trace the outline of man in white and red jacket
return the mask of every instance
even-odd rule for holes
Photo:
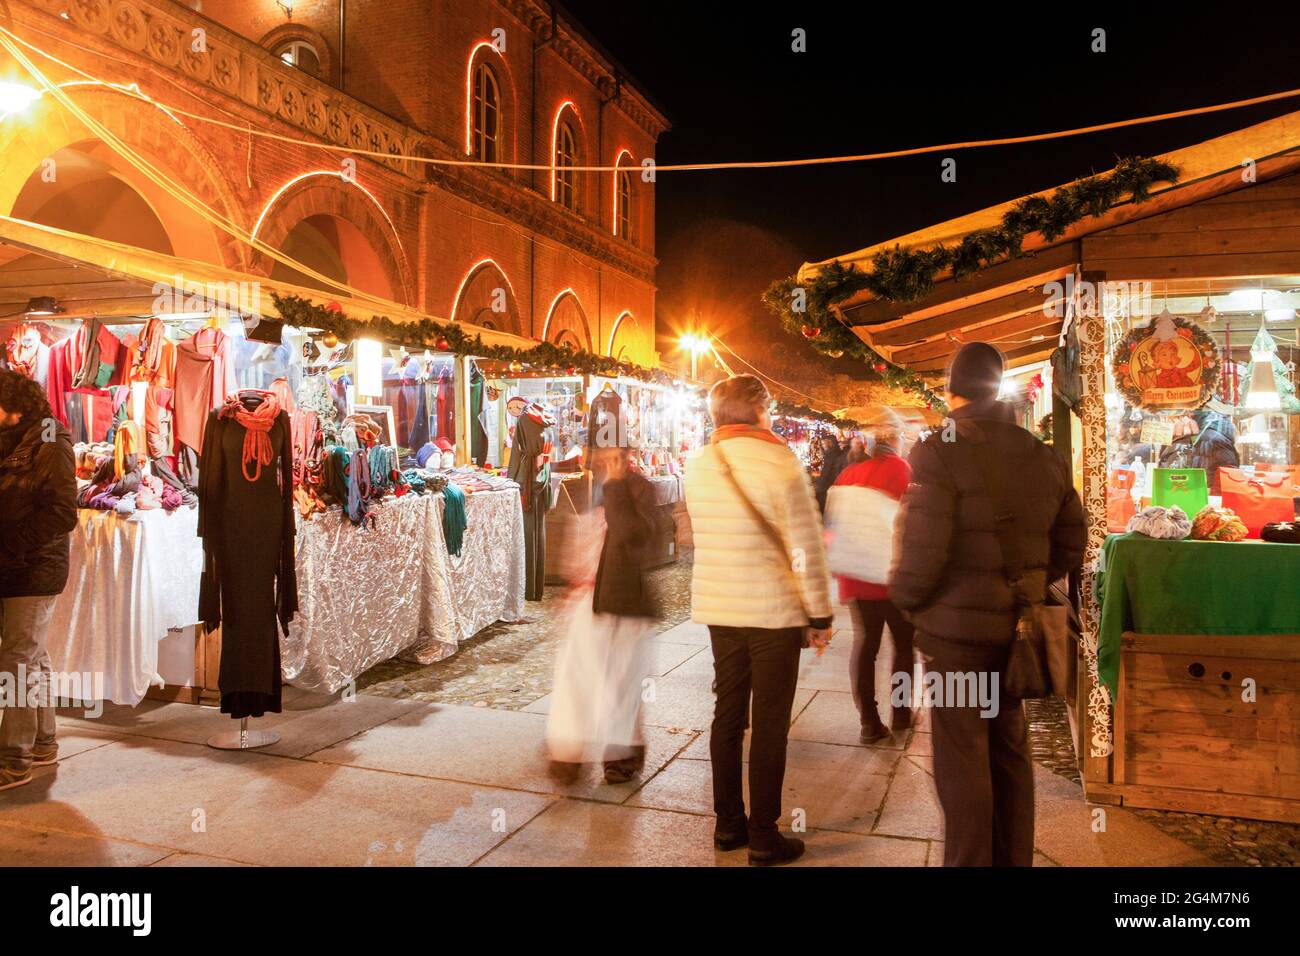
[[[882,406],[863,424],[875,436],[871,458],[845,467],[827,495],[826,521],[830,540],[828,551],[829,564],[839,581],[840,601],[853,607],[855,624],[850,669],[853,697],[861,719],[860,739],[866,744],[878,741],[911,725],[911,709],[903,702],[893,707],[889,729],[882,723],[875,695],[875,667],[885,625],[889,626],[894,649],[892,674],[911,673],[913,666],[913,628],[890,599],[886,582],[891,561],[894,523],[901,499],[911,480],[911,469],[901,454],[905,423],[891,408]]]

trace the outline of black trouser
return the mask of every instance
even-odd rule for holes
[[[930,710],[933,735],[933,762],[936,786],[945,821],[944,866],[1032,866],[1034,823],[1033,772],[1023,705],[1019,699],[999,696],[996,716],[981,716],[981,705],[968,700],[963,707],[948,699]],[[950,644],[921,636],[927,672],[990,673],[993,687],[1007,658],[1007,648]]]
[[[864,726],[872,725],[880,720],[875,694],[875,669],[884,627],[888,623],[893,644],[893,675],[903,671],[909,675],[909,688],[913,669],[913,625],[906,621],[900,612],[889,599],[875,600],[857,599],[853,602],[856,609],[854,639],[851,653],[850,672],[853,698]],[[899,709],[907,709],[910,705],[910,695],[908,703]],[[891,676],[891,697],[893,685]]]
[[[716,703],[710,738],[715,812],[719,832],[736,833],[746,826],[742,782],[743,744],[752,693],[752,725],[749,776],[751,806],[748,824],[752,842],[759,845],[775,836],[780,815],[788,733],[798,674],[803,628],[770,629],[709,626],[716,673]]]

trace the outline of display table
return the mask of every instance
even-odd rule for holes
[[[1131,631],[1146,634],[1236,635],[1300,634],[1300,601],[1291,590],[1300,579],[1300,546],[1256,541],[1228,542],[1158,540],[1136,534],[1110,535],[1103,548],[1102,569],[1097,589],[1102,601],[1098,645],[1098,668],[1101,679],[1115,698],[1122,632]]]
[[[385,499],[373,508],[374,525],[354,526],[335,509],[299,525],[296,544],[300,609],[282,642],[282,672],[285,680],[301,688],[333,693],[376,664],[398,656],[428,664],[454,654],[459,642],[497,620],[514,621],[522,617],[524,582],[523,525],[517,490],[468,494],[466,502],[467,526],[460,557],[448,555],[443,528],[443,496],[407,496]]]
[[[70,571],[67,586],[56,602],[49,631],[48,646],[53,670],[91,681],[91,697],[131,706],[138,705],[151,685],[163,684],[158,674],[158,644],[170,630],[196,623],[202,559],[201,541],[196,537],[197,509],[181,508],[171,513],[160,510],[139,511],[127,519],[113,512],[79,509],[77,526],[70,534]]]
[[[1125,534],[1106,540],[1098,591],[1102,601],[1098,651],[1099,673],[1114,699],[1114,747],[1108,780],[1088,784],[1089,799],[1180,811],[1300,822],[1300,603],[1293,590],[1300,571],[1300,546],[1251,542],[1163,541]]]

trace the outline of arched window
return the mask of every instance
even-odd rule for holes
[[[572,126],[566,121],[561,121],[558,127],[555,142],[555,153],[553,161],[555,168],[555,200],[565,207],[572,210],[577,210],[576,174],[574,168],[577,164],[577,154],[576,139]]]
[[[320,58],[314,46],[308,41],[301,39],[292,39],[276,47],[273,53],[284,62],[300,70],[313,76],[320,76]]]
[[[631,235],[631,224],[632,178],[630,172],[626,170],[617,172],[617,212],[616,216],[617,234],[620,239],[629,240]]]
[[[472,155],[477,160],[485,162],[498,162],[500,131],[500,92],[496,77],[491,68],[485,63],[480,62],[474,69],[471,105],[471,135]]]

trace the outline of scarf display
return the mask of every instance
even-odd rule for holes
[[[219,415],[225,418],[233,418],[246,429],[242,452],[242,471],[246,481],[255,482],[259,478],[263,467],[270,465],[273,459],[273,450],[268,433],[277,420],[280,410],[280,404],[273,392],[259,390],[246,390],[227,396]],[[261,402],[250,410],[241,399],[251,394],[261,396]],[[254,468],[253,474],[249,473],[250,463]]]
[[[1142,534],[1152,538],[1176,540],[1187,538],[1192,529],[1192,521],[1180,507],[1174,506],[1167,508],[1159,506],[1152,506],[1144,509],[1130,520],[1127,527],[1128,531]]]
[[[447,548],[450,555],[459,557],[462,552],[464,535],[467,528],[466,499],[464,491],[454,483],[448,483],[443,490],[444,504],[443,525]]]

